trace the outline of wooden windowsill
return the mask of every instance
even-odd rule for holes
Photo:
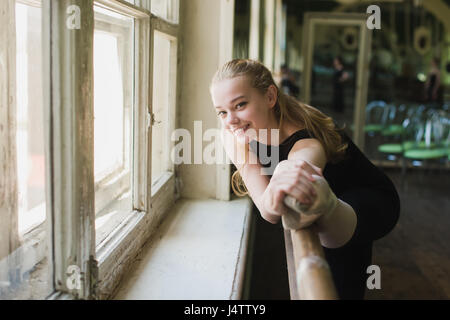
[[[181,199],[177,202],[155,234],[142,249],[131,269],[123,279],[114,298],[120,300],[154,300],[178,299],[208,300],[213,299],[224,300],[241,298],[243,285],[251,214],[253,207],[252,201],[247,197],[230,201]]]

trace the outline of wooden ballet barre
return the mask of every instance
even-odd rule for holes
[[[339,299],[337,293],[332,277],[331,271],[324,255],[324,252],[314,225],[300,230],[285,229],[286,255],[287,253],[289,279],[291,291],[291,299],[296,300],[334,300]],[[286,196],[284,203],[291,209],[288,214],[282,216],[284,227],[288,219],[298,219],[300,209],[303,205],[290,196]]]

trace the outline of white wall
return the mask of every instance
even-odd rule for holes
[[[178,127],[188,129],[194,139],[194,121],[202,121],[203,132],[210,128],[218,128],[218,121],[212,103],[209,91],[210,82],[215,72],[220,65],[232,58],[232,46],[234,7],[234,0],[216,0],[212,1],[197,0],[181,1],[180,29],[182,66],[182,73],[180,98],[178,106]],[[201,199],[206,198],[227,198],[219,195],[229,190],[229,166],[219,167],[215,165],[197,164],[182,164],[179,168],[180,177],[183,185],[181,197]],[[193,160],[194,151],[192,146],[191,154]],[[203,148],[209,143],[205,142]]]

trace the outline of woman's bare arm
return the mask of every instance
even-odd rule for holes
[[[262,200],[262,197],[270,181],[269,177],[266,175],[262,175],[261,172],[262,166],[259,164],[246,164],[240,171],[243,180],[250,196],[260,212],[262,217],[267,221],[273,224],[279,223],[280,216],[274,215],[265,210]]]
[[[238,156],[231,159],[239,170],[250,196],[259,210],[263,218],[267,221],[274,224],[278,223],[282,214],[288,210],[284,205],[284,197],[288,194],[295,195],[296,198],[301,200],[314,199],[310,196],[308,182],[305,182],[305,177],[300,177],[299,173],[306,175],[316,174],[320,175],[326,163],[326,156],[323,148],[318,140],[314,139],[302,139],[295,144],[289,155],[288,160],[292,160],[294,164],[284,163],[284,175],[275,172],[271,180],[261,172],[262,167],[258,162],[256,156],[250,152],[248,145],[241,145],[238,152],[241,161],[237,160]],[[322,245],[329,247],[337,247],[346,243],[352,237],[356,224],[356,215],[353,209],[347,204],[340,200],[332,214],[327,214],[322,218],[317,221],[318,230]],[[304,184],[298,188],[295,187],[295,180],[301,178]],[[245,158],[249,160],[244,166],[242,160]],[[292,165],[292,170],[288,167]],[[281,162],[277,168],[281,166]]]
[[[327,213],[321,218],[317,220],[316,224],[318,228],[320,241],[324,247],[335,248],[342,246],[350,240],[356,228],[357,219],[356,214],[352,207],[343,201],[339,199],[335,210],[331,213]],[[300,159],[311,163],[319,167],[323,170],[327,162],[325,152],[319,141],[315,139],[304,139],[297,142],[291,150],[288,159]]]
[[[269,222],[275,224],[279,221],[280,217],[269,213],[264,207],[262,200],[262,196],[266,189],[270,181],[269,177],[261,174],[262,166],[257,159],[256,155],[252,154],[248,144],[239,144],[233,134],[228,131],[229,130],[222,129],[222,141],[228,156],[239,171],[240,174],[244,182],[250,196],[260,212],[262,217]]]

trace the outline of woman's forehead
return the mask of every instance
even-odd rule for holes
[[[249,95],[252,88],[251,87],[248,80],[244,76],[240,76],[234,78],[221,80],[213,84],[212,89],[212,95],[216,106],[224,104],[228,104],[237,97],[245,95]]]
[[[251,88],[250,84],[246,76],[239,76],[232,78],[224,79],[214,84],[222,90],[250,90]]]

